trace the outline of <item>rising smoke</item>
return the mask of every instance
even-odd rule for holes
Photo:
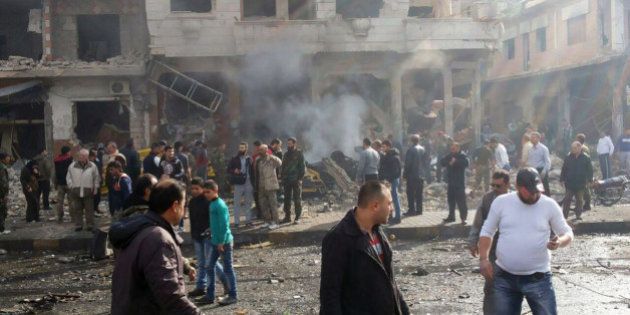
[[[311,58],[297,49],[287,48],[296,46],[285,43],[275,43],[274,45],[261,48],[255,53],[246,56],[244,66],[239,78],[243,91],[240,128],[246,137],[260,139],[267,142],[274,137],[285,138],[291,136],[298,137],[308,162],[314,162],[329,156],[332,151],[339,150],[350,156],[354,156],[354,148],[361,143],[363,118],[369,107],[361,96],[350,93],[338,95],[323,95],[319,101],[312,101],[310,84]]]

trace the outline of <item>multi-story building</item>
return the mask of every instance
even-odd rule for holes
[[[598,131],[612,132],[616,137],[620,134],[624,124],[630,121],[625,115],[629,114],[626,90],[628,73],[627,64],[627,49],[630,36],[628,21],[630,2],[618,0],[538,0],[523,2],[512,16],[503,19],[502,49],[497,51],[483,87],[483,100],[489,122],[496,131],[507,132],[509,122],[513,130],[518,128],[518,120],[526,122],[545,132],[549,141],[558,149],[566,150],[566,144],[559,141],[570,122],[574,132],[585,132],[593,143],[598,137]]]
[[[29,158],[46,148],[58,152],[59,146],[69,143],[96,143],[114,139],[120,143],[131,136],[144,144],[150,135],[145,130],[149,109],[143,89],[148,46],[148,35],[145,16],[144,2],[139,0],[8,0],[0,2],[0,118],[1,150],[14,153],[19,156]]]

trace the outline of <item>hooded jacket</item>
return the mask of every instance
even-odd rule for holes
[[[400,178],[401,174],[401,163],[399,153],[397,149],[393,148],[384,154],[381,160],[379,170],[379,177],[385,180],[390,181]]]
[[[118,250],[112,280],[112,314],[202,314],[187,297],[184,282],[184,260],[181,254],[180,246],[183,241],[173,230],[172,226],[157,213],[149,211],[148,213],[121,220],[112,224],[109,234],[110,240],[114,248]]]
[[[380,226],[375,227],[375,231],[380,237],[383,254],[383,261],[381,261],[371,248],[368,237],[361,231],[356,221],[354,214],[356,210],[354,209],[349,211],[343,219],[327,233],[322,244],[322,259],[320,293],[320,314],[394,314],[398,315],[409,314],[408,308],[397,286],[392,265],[392,251],[386,236]]]

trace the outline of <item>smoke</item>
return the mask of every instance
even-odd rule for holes
[[[328,156],[335,150],[340,150],[347,155],[352,155],[355,147],[361,143],[362,118],[368,110],[368,105],[362,97],[352,93],[331,94],[325,95],[318,101],[311,101],[311,77],[308,72],[313,70],[310,56],[306,55],[290,43],[275,43],[274,45],[261,48],[256,52],[245,57],[244,65],[238,79],[243,89],[240,129],[247,137],[259,139],[267,142],[276,137],[283,139],[290,136],[297,137],[308,161],[314,162]]]

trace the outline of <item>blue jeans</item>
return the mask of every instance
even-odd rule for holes
[[[206,288],[208,281],[208,275],[207,271],[205,267],[210,258],[211,244],[210,239],[205,239],[201,241],[194,240],[194,248],[197,261],[198,269],[197,267],[198,272],[196,278],[196,289],[202,289]],[[214,269],[214,274],[218,277],[227,293],[228,289],[229,291],[228,281],[226,276],[223,270],[223,266],[219,263],[217,263]]]
[[[219,257],[223,257],[223,263],[224,271],[229,287],[229,296],[233,298],[237,298],[236,279],[236,275],[234,271],[232,263],[233,259],[233,244],[224,244],[224,252],[220,254],[217,245],[211,245],[211,251],[210,258],[206,265],[206,271],[209,276],[208,287],[207,285],[206,295],[210,300],[214,300],[215,296],[215,273],[210,271],[216,267]]]
[[[552,276],[550,272],[522,276],[510,274],[497,266],[495,270],[493,290],[494,296],[494,304],[496,314],[515,315],[521,314],[523,297],[525,297],[534,315],[545,314],[553,315],[557,314],[556,300],[551,278]]]
[[[390,181],[389,181],[391,185],[391,193],[393,201],[395,212],[395,219],[397,220],[401,220],[401,211],[400,202],[398,194],[398,188],[400,184],[400,178],[397,178]]]

